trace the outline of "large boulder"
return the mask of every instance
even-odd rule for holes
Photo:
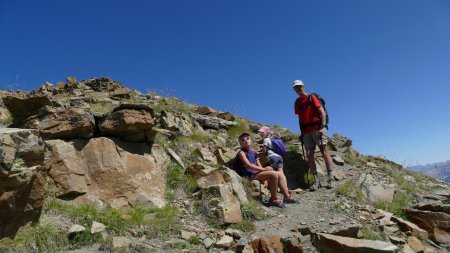
[[[394,186],[386,184],[379,180],[375,180],[372,175],[363,173],[360,177],[358,181],[359,186],[362,190],[363,195],[367,203],[371,204],[380,201],[384,201],[389,203],[392,202],[394,196],[395,190]]]
[[[161,128],[169,130],[173,132],[176,132],[180,134],[178,135],[184,135],[186,136],[192,134],[195,128],[193,123],[190,118],[186,115],[181,113],[173,113],[166,111],[161,111],[160,113],[159,120],[159,124]]]
[[[83,149],[83,156],[86,162],[89,185],[88,193],[85,195],[86,199],[96,199],[103,203],[107,203],[116,208],[131,206],[163,207],[166,203],[164,197],[165,185],[165,169],[159,164],[146,157],[129,153],[125,151],[121,151],[112,140],[105,138],[90,139],[88,144]]]
[[[313,245],[323,253],[334,253],[338,252],[353,253],[398,253],[398,247],[388,242],[359,239],[352,238],[333,235],[321,233],[316,233],[318,234],[313,234],[312,239]]]
[[[287,179],[288,188],[290,189],[305,188],[309,187],[308,179],[308,175],[312,177],[310,173],[308,174],[307,164],[300,154],[295,152],[289,151],[283,155],[284,163],[284,169],[283,169]]]
[[[9,125],[11,122],[12,124],[11,120],[11,116],[9,112],[6,108],[0,106],[0,126],[3,125]]]
[[[57,196],[63,199],[72,200],[78,203],[88,203],[103,207],[110,206],[117,208],[132,206],[155,207],[161,207],[165,206],[164,192],[166,187],[165,172],[169,159],[160,146],[152,145],[151,153],[138,153],[150,148],[139,147],[140,151],[136,151],[131,147],[127,147],[126,143],[101,137],[88,140],[76,140],[69,142],[65,142],[58,140],[47,141],[52,153],[46,166],[58,189]]]
[[[86,180],[86,173],[87,169],[84,160],[80,159],[80,154],[73,144],[60,140],[49,140],[45,142],[49,148],[51,155],[47,161],[49,174],[53,179],[58,189],[57,197],[65,199],[72,199],[80,195],[87,193],[88,187]]]
[[[23,163],[27,166],[43,165],[45,154],[46,149],[42,139],[38,135],[37,130],[27,129],[0,128],[0,170],[10,171],[15,166],[13,165]]]
[[[14,237],[19,229],[30,222],[35,222],[39,219],[43,204],[45,195],[45,174],[39,166],[28,168],[23,166],[20,171],[16,173],[0,173],[0,239],[6,237]]]
[[[80,85],[86,86],[93,90],[97,92],[104,91],[112,92],[116,90],[117,89],[123,88],[124,86],[118,82],[110,78],[106,77],[102,77],[98,78],[93,78],[81,81]]]
[[[206,188],[201,191],[201,197],[204,209],[205,207],[214,217],[219,224],[233,224],[241,222],[243,219],[242,213],[240,207],[240,203],[238,199],[234,196],[232,187],[228,184],[214,184]]]
[[[107,115],[99,120],[99,129],[102,136],[116,136],[128,141],[137,142],[153,141],[156,132],[151,129],[155,126],[154,119],[154,111],[150,107],[143,105],[124,104],[114,109],[112,113]]]
[[[238,123],[231,121],[229,121],[212,116],[203,115],[192,113],[191,112],[191,117],[200,124],[203,128],[208,129],[217,129],[215,130],[222,129],[228,129],[234,126],[238,126]]]
[[[219,170],[219,172],[223,177],[225,181],[226,182],[230,185],[234,193],[238,198],[241,205],[248,203],[248,200],[247,195],[245,189],[243,185],[243,180],[235,171],[225,167],[224,168]]]
[[[284,253],[283,249],[284,247],[282,242],[280,236],[276,235],[271,235],[273,236],[269,236],[255,239],[251,242],[252,248],[255,253],[261,253],[265,252],[276,253]]]
[[[421,228],[427,231],[430,238],[437,242],[442,243],[448,243],[450,240],[450,213],[448,210],[448,205],[443,205],[436,204],[432,205],[419,205],[415,208],[420,208],[419,210],[413,209],[406,209],[405,212],[409,220],[410,220],[416,224]],[[434,211],[428,211],[430,210],[436,210]]]
[[[408,232],[422,239],[426,239],[428,236],[428,235],[427,231],[424,230],[419,227],[415,224],[411,222],[405,220],[399,217],[393,216],[392,215],[391,220],[394,221],[398,225],[401,230],[401,231]]]
[[[28,128],[37,129],[39,130],[41,136],[46,139],[64,139],[85,138],[89,138],[93,136],[95,127],[95,120],[91,111],[81,108],[73,108],[65,109],[61,107],[56,107],[44,106],[39,111],[37,115],[28,118],[24,126]]]
[[[5,106],[11,114],[13,118],[13,126],[22,127],[29,117],[37,114],[42,107],[47,105],[48,106],[54,104],[49,96],[39,95],[34,96],[30,95],[24,96],[20,96],[16,94],[11,94],[3,97],[3,101]]]
[[[337,151],[341,151],[341,152],[345,151],[349,146],[350,148],[352,144],[352,140],[348,138],[335,133],[332,137],[330,144],[332,150]]]

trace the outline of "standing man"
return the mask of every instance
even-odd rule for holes
[[[309,94],[305,92],[304,83],[300,80],[295,80],[293,83],[293,88],[299,97],[295,102],[295,114],[297,114],[299,118],[299,122],[301,133],[301,142],[305,146],[307,153],[307,158],[309,167],[314,177],[314,182],[310,190],[316,190],[322,186],[318,178],[315,160],[315,147],[319,146],[320,151],[325,161],[327,172],[327,188],[332,189],[334,186],[334,179],[332,171],[332,161],[326,145],[328,141],[326,133],[327,124],[326,119],[326,113],[318,98],[313,94]]]

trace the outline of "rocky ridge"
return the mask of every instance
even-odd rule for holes
[[[295,135],[280,127],[274,127],[274,132],[286,142],[289,151],[284,155],[285,171],[292,194],[300,198],[301,204],[288,206],[284,209],[264,206],[267,199],[266,190],[256,183],[241,178],[230,168],[237,149],[236,136],[243,131],[249,131],[257,141],[257,129],[263,124],[249,121],[226,112],[220,112],[209,107],[186,104],[176,98],[162,97],[156,94],[142,94],[106,77],[78,81],[73,77],[68,77],[65,83],[51,84],[46,82],[37,91],[25,92],[0,91],[0,121],[3,125],[0,132],[0,252],[78,252],[108,252],[400,252],[448,252],[450,242],[450,189],[448,184],[417,173],[410,172],[401,166],[381,157],[364,156],[352,148],[351,139],[335,134],[330,145],[338,187],[330,190],[322,188],[314,192],[307,191],[309,179],[300,147]],[[44,229],[51,235],[43,243],[35,238],[24,244],[24,236]],[[323,178],[324,160],[317,151],[316,158],[319,172]],[[53,245],[51,241],[58,241],[60,245]]]

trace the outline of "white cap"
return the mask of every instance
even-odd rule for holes
[[[304,86],[304,83],[300,80],[296,80],[294,81],[293,82],[293,87],[298,86]]]

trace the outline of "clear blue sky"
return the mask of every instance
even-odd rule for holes
[[[252,1],[212,0],[146,1],[19,1],[0,0],[0,87],[29,90],[37,87],[45,81],[57,82],[69,75],[76,76],[79,80],[98,76],[108,76],[142,92],[155,91],[165,95],[176,96],[191,103],[210,106],[223,111],[229,111],[255,121],[284,126],[298,133],[297,119],[293,112],[293,103],[296,97],[291,86],[292,79],[303,79],[307,90],[319,93],[326,99],[330,116],[330,134],[337,132],[352,139],[355,147],[364,154],[381,155],[403,164],[418,164],[450,160],[450,0],[402,0]]]

